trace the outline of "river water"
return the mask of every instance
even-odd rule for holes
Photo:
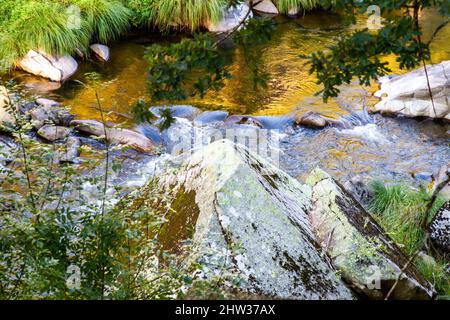
[[[204,111],[224,110],[232,114],[246,114],[258,116],[276,116],[289,118],[295,111],[313,110],[335,119],[360,110],[378,101],[370,95],[377,89],[376,84],[368,88],[353,84],[343,87],[341,96],[326,103],[313,94],[321,89],[314,76],[309,74],[305,61],[298,56],[312,53],[334,43],[339,35],[365,26],[367,18],[360,16],[356,26],[351,26],[337,16],[317,11],[297,19],[277,18],[277,29],[270,43],[257,49],[263,61],[263,66],[270,75],[268,89],[254,91],[241,53],[234,49],[224,49],[233,61],[230,69],[233,76],[220,91],[209,94],[203,99],[190,99],[177,104],[190,104]],[[411,179],[414,173],[431,173],[450,160],[449,135],[450,125],[428,121],[399,118],[389,118],[373,115],[359,123],[354,123],[346,129],[327,128],[323,130],[302,129],[289,130],[281,142],[281,167],[293,176],[303,179],[307,172],[316,166],[322,167],[340,179],[348,179],[357,174],[369,179],[398,180]],[[28,94],[52,98],[68,106],[80,118],[90,119],[100,117],[92,107],[96,107],[95,90],[99,92],[104,109],[127,114],[132,104],[139,98],[146,96],[146,62],[143,57],[146,47],[154,43],[168,43],[179,40],[182,35],[168,36],[141,34],[111,45],[112,59],[107,63],[88,61],[81,62],[78,73],[61,87],[18,71],[13,72],[9,77],[24,85]],[[450,60],[450,25],[446,25],[432,42],[432,62],[437,63],[444,60]],[[427,11],[421,17],[425,42],[441,20],[435,12]],[[100,81],[88,87],[83,86],[79,82],[89,83],[86,73],[95,72],[100,75]],[[398,67],[393,57],[385,57],[395,74],[404,73]],[[124,118],[110,116],[116,122]]]

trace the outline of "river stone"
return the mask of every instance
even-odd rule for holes
[[[450,201],[447,201],[438,211],[432,221],[430,225],[429,230],[430,238],[433,244],[442,254],[446,255],[450,255]]]
[[[10,101],[8,97],[8,93],[7,89],[3,86],[0,86],[0,126],[1,126],[7,123],[14,123],[15,121],[13,115],[9,112],[7,110],[8,104],[9,106]]]
[[[71,129],[66,127],[50,125],[44,125],[37,131],[38,135],[44,138],[49,141],[53,141],[60,140],[67,138],[70,134],[71,133]]]
[[[231,31],[239,26],[239,25],[245,18],[248,13],[248,18],[251,18],[253,15],[251,11],[249,14],[250,8],[247,3],[240,3],[235,6],[228,8],[224,8],[222,11],[222,19],[217,22],[211,22],[207,25],[207,29],[211,32],[222,33]]]
[[[74,115],[73,115],[65,109],[48,105],[41,107],[37,107],[31,110],[29,113],[31,117],[33,125],[36,129],[39,129],[46,124],[51,124],[63,126],[68,126],[73,119],[74,119]]]
[[[450,61],[444,61],[439,64],[431,65],[426,66],[434,102],[434,109],[430,98],[426,76],[425,72],[423,67],[403,75],[395,77],[382,77],[379,81],[382,87],[374,95],[382,100],[372,108],[372,111],[391,114],[400,114],[409,117],[421,117],[440,118],[450,120],[450,106],[449,102],[450,90]]]
[[[38,98],[37,100],[36,98],[36,103],[41,106],[45,106],[56,107],[60,106],[60,103],[50,99],[42,98]]]
[[[210,111],[208,112],[204,112],[202,113],[194,119],[194,124],[199,126],[211,123],[224,121],[228,116],[228,112],[224,111]]]
[[[81,142],[79,138],[75,137],[69,137],[67,140],[66,144],[65,144],[60,152],[59,162],[62,163],[73,163],[75,160],[79,155],[79,149],[81,146]]]
[[[312,200],[313,204],[310,213],[310,220],[320,244],[331,258],[334,266],[340,271],[343,278],[354,287],[356,291],[372,299],[383,299],[391,289],[402,269],[407,264],[408,259],[369,214],[341,185],[320,169],[315,169],[308,178],[307,182],[312,188]],[[394,299],[429,299],[435,296],[434,288],[411,264],[402,275],[398,284],[390,297]]]
[[[295,119],[296,124],[314,128],[322,128],[328,125],[328,122],[324,117],[317,113],[312,111],[309,111],[305,113],[300,113],[296,114]]]
[[[30,50],[24,58],[17,63],[18,67],[29,73],[49,79],[56,82],[64,81],[71,77],[77,71],[78,65],[76,61],[70,55],[62,56],[52,56],[42,53]]]
[[[101,44],[94,44],[90,46],[90,49],[94,52],[95,56],[99,58],[100,60],[105,62],[109,61],[110,57],[110,51],[109,47],[106,46]]]
[[[296,299],[352,299],[353,295],[325,260],[322,253],[315,240],[307,214],[310,203],[311,187],[302,184],[243,146],[227,140],[219,140],[201,149],[183,162],[177,170],[170,168],[160,176],[160,187],[177,196],[171,206],[176,206],[177,216],[170,218],[166,228],[173,244],[186,239],[179,235],[189,236],[185,229],[194,230],[190,235],[196,248],[189,256],[193,261],[202,261],[205,278],[221,274],[226,270],[234,270],[241,280],[240,289],[247,293],[279,298]],[[160,237],[159,241],[167,241],[167,236]],[[146,194],[141,190],[137,190],[138,195]]]
[[[161,113],[162,110],[167,109],[167,108],[171,110],[171,113],[173,117],[182,118],[188,119],[192,121],[196,116],[200,114],[200,110],[190,105],[173,105],[171,106],[164,106],[152,107],[151,106],[150,111],[158,117],[160,117]]]
[[[224,124],[227,125],[247,125],[256,127],[261,128],[263,128],[263,125],[260,120],[255,117],[251,116],[237,115],[233,115],[225,119]]]
[[[275,15],[279,14],[279,12],[276,6],[269,0],[264,0],[260,1],[252,8],[256,11],[263,13]]]
[[[106,130],[106,135],[109,143],[125,145],[133,148],[141,152],[150,153],[154,152],[155,146],[151,140],[145,136],[141,134],[134,131],[128,129],[104,127],[104,126],[101,122],[94,120],[75,120],[71,122],[71,126],[73,126],[79,131],[92,135],[99,137],[104,137]]]

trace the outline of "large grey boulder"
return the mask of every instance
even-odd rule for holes
[[[78,70],[78,64],[70,55],[62,56],[53,56],[40,52],[30,50],[24,58],[17,62],[17,66],[23,70],[32,74],[46,78],[56,82],[64,81],[71,77]]]
[[[438,211],[432,221],[430,225],[429,230],[430,239],[437,250],[438,249],[443,255],[450,256],[450,201],[447,201]]]
[[[434,287],[410,264],[402,274],[401,270],[407,265],[408,259],[369,214],[341,185],[320,169],[315,169],[306,181],[312,188],[312,207],[310,213],[310,220],[317,238],[321,245],[331,258],[333,264],[340,272],[343,278],[359,292],[372,299],[384,299],[401,273],[400,280],[389,298],[396,299],[431,299],[435,294]]]
[[[164,235],[160,235],[159,240],[172,248],[186,238],[192,239],[196,249],[189,256],[191,260],[203,262],[205,278],[222,274],[227,270],[232,270],[241,280],[240,289],[247,293],[279,298],[298,299],[352,299],[353,295],[336,274],[332,267],[328,264],[316,242],[307,214],[310,205],[311,188],[299,182],[241,145],[235,144],[228,140],[219,140],[200,150],[182,162],[178,169],[169,168],[160,178],[160,187],[176,196],[171,206],[178,212],[170,218]],[[137,194],[145,199],[145,192],[138,190]]]
[[[380,79],[381,87],[374,95],[382,100],[374,106],[372,111],[384,113],[399,114],[411,117],[420,117],[441,118],[450,120],[450,106],[449,102],[450,92],[450,61],[444,61],[439,64],[431,65],[426,66],[434,102],[434,109],[430,98],[426,75],[423,67],[403,75],[395,77],[384,77]]]
[[[250,7],[245,3],[240,3],[235,6],[227,9],[223,9],[222,14],[222,19],[217,22],[211,22],[207,25],[207,29],[211,32],[222,33],[231,31],[236,28],[247,18],[250,18],[254,15],[250,11]]]

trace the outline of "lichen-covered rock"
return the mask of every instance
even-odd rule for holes
[[[250,7],[245,3],[240,3],[235,6],[227,9],[223,9],[222,19],[216,23],[209,23],[207,29],[211,32],[215,32],[219,33],[228,32],[238,27],[241,23],[246,17],[250,18],[254,15],[250,12]]]
[[[40,52],[30,50],[24,58],[17,63],[18,67],[29,73],[49,79],[56,82],[64,81],[71,77],[78,70],[78,63],[70,56],[53,56]]]
[[[442,254],[446,255],[450,255],[450,201],[447,201],[438,211],[431,223],[429,229],[430,238],[433,244]]]
[[[426,75],[423,67],[403,75],[395,77],[384,77],[380,79],[381,87],[374,95],[382,100],[374,106],[372,111],[384,113],[401,114],[410,117],[420,117],[441,118],[450,120],[450,106],[448,97],[450,96],[450,61],[444,61],[439,64],[427,66],[428,77],[433,97],[434,108],[429,94],[429,90]]]
[[[309,216],[316,235],[321,245],[331,258],[333,264],[341,273],[342,277],[358,291],[372,299],[381,299],[385,297],[399,276],[401,274],[400,280],[390,297],[394,299],[431,299],[435,294],[434,289],[411,264],[403,273],[401,271],[407,263],[408,259],[369,214],[341,185],[320,169],[315,169],[306,181],[312,188],[312,206]]]
[[[326,261],[315,240],[307,214],[310,203],[311,188],[302,184],[243,146],[227,140],[219,140],[200,150],[182,162],[178,170],[170,169],[159,178],[162,188],[178,195],[174,201],[177,211],[177,218],[170,218],[167,229],[172,237],[172,246],[175,233],[185,235],[181,230],[187,228],[194,229],[192,239],[198,248],[190,257],[195,260],[203,262],[205,277],[222,273],[224,269],[235,270],[241,280],[240,290],[271,297],[295,299],[352,299],[353,295]],[[185,240],[178,236],[178,241]]]

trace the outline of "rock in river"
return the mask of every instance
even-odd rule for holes
[[[13,116],[9,111],[8,113],[7,107],[9,104],[8,90],[3,86],[0,86],[0,126],[5,124],[8,123],[14,123],[15,121]]]
[[[105,62],[109,61],[110,57],[110,51],[109,47],[106,46],[101,44],[94,44],[90,46],[90,48],[94,53],[96,57]]]
[[[76,61],[70,56],[53,56],[43,53],[30,50],[24,58],[17,63],[18,67],[32,74],[46,78],[56,82],[64,81],[71,77],[77,71],[78,65]]]
[[[46,124],[51,124],[55,125],[68,126],[73,119],[74,119],[74,115],[62,108],[52,106],[48,104],[42,107],[37,107],[33,109],[29,112],[32,119],[32,123],[36,129],[39,129]]]
[[[411,117],[420,117],[441,118],[450,120],[450,106],[449,102],[450,90],[450,61],[444,61],[439,64],[426,66],[434,104],[434,108],[430,97],[426,74],[423,67],[403,75],[394,77],[384,77],[380,79],[381,87],[374,95],[382,100],[373,107],[372,111],[384,113],[399,114]]]
[[[37,131],[38,135],[44,138],[49,141],[53,141],[60,140],[67,138],[70,134],[71,133],[71,129],[66,127],[51,125],[44,125]]]
[[[320,244],[332,259],[332,263],[341,273],[343,278],[354,287],[356,291],[361,293],[372,299],[384,299],[401,273],[400,280],[389,298],[396,299],[431,299],[435,294],[434,288],[411,264],[402,274],[401,271],[407,263],[408,259],[369,214],[341,185],[320,169],[316,169],[310,175],[307,182],[312,188],[312,207],[310,213],[310,220]]]
[[[257,3],[253,9],[256,11],[263,13],[274,15],[280,14],[276,6],[269,0],[263,0],[258,2]]]
[[[328,125],[329,124],[327,120],[324,117],[317,113],[312,111],[309,111],[303,114],[297,114],[295,117],[295,121],[297,125],[302,125],[307,127],[318,128],[322,128]]]
[[[108,127],[104,128],[104,126],[101,122],[94,120],[75,120],[70,123],[79,131],[92,135],[100,137],[104,136],[106,131],[106,135],[109,142],[113,144],[117,144],[126,145],[145,153],[152,153],[155,147],[152,141],[145,136],[132,130],[119,128],[110,128]]]
[[[220,274],[225,270],[235,270],[242,281],[240,288],[244,291],[277,298],[308,299],[352,299],[353,295],[326,261],[316,242],[307,214],[310,204],[311,188],[302,184],[241,145],[235,144],[228,140],[219,140],[200,150],[184,161],[177,170],[169,169],[162,176],[160,182],[162,188],[174,193],[176,197],[173,204],[177,209],[177,216],[169,219],[166,236],[161,235],[159,240],[176,242],[173,235],[178,235],[177,241],[185,240],[180,235],[186,235],[186,230],[195,230],[190,236],[198,248],[189,258],[203,262],[206,277],[216,274]],[[139,190],[138,194],[145,197],[145,191]]]

